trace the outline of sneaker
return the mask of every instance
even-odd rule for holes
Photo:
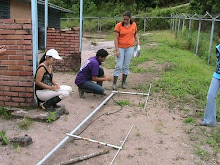
[[[84,91],[80,88],[78,88],[78,90],[80,98],[84,98]]]
[[[214,127],[215,127],[215,125],[211,125],[206,123],[203,121],[198,124],[201,126]]]

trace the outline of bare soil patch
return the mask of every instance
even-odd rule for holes
[[[151,94],[145,111],[142,105],[145,103],[146,97],[134,95],[122,95],[116,94],[90,119],[82,129],[77,132],[81,136],[108,143],[119,146],[121,145],[132,125],[134,126],[128,138],[118,156],[113,164],[122,165],[134,165],[138,164],[143,165],[147,164],[152,165],[169,165],[173,164],[192,165],[202,163],[200,159],[193,154],[193,145],[185,131],[186,127],[180,113],[169,109],[166,100],[160,98],[155,94]],[[14,119],[8,120],[0,119],[0,128],[7,131],[6,137],[22,136],[26,134],[32,137],[34,143],[26,147],[18,147],[16,148],[11,145],[4,146],[0,146],[0,165],[32,165],[36,164],[60,142],[66,137],[66,133],[70,133],[84,119],[108,96],[102,96],[90,94],[85,94],[86,98],[79,98],[77,88],[74,82],[76,73],[55,73],[55,77],[60,84],[66,84],[72,86],[73,90],[72,96],[60,103],[71,113],[62,116],[53,123],[33,122],[28,130],[21,130],[18,125],[23,119]],[[58,149],[45,163],[47,165],[57,164],[63,161],[65,162],[70,159],[79,156],[87,155],[108,149],[110,153],[99,156],[77,163],[80,165],[99,165],[110,164],[117,151],[113,148],[81,140],[73,140],[71,137],[67,142]],[[139,85],[144,85],[149,86],[152,81],[157,81],[158,77],[155,72],[147,72],[142,74],[132,73],[128,76],[128,88],[123,90],[119,87],[119,91],[139,92],[134,88]],[[114,47],[113,41],[106,42],[97,40],[96,45],[92,45],[90,41],[83,39],[82,63],[90,56],[94,56],[97,50],[101,48],[106,48],[112,55]],[[141,64],[141,67],[149,67],[160,68],[152,61]],[[111,82],[105,82],[104,85],[107,94],[111,94]],[[130,105],[122,107],[115,103],[124,100],[128,101]],[[106,74],[112,74],[113,70],[106,70]],[[119,79],[118,84],[121,84],[121,79]]]

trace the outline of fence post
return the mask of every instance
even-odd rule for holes
[[[179,17],[178,26],[178,33],[180,31],[180,27],[181,19]]]
[[[183,32],[185,24],[185,19],[183,18],[182,30],[182,34],[183,36]]]
[[[208,60],[208,64],[210,64],[211,51],[212,47],[213,36],[214,32],[215,20],[214,18],[212,21],[212,23],[211,34],[209,48]]]
[[[146,30],[146,18],[144,18],[144,34]]]
[[[192,20],[190,18],[189,22],[189,26],[188,37],[189,40],[191,37],[191,30]]]
[[[198,54],[199,42],[200,38],[201,24],[201,19],[199,19],[199,26],[197,39],[196,52],[196,56]]]

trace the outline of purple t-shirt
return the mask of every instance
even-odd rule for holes
[[[90,57],[81,67],[77,75],[75,80],[75,84],[78,84],[76,85],[83,83],[87,81],[92,81],[92,76],[98,76],[99,66],[101,64],[98,60],[96,56],[92,57]]]

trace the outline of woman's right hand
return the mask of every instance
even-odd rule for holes
[[[116,55],[119,59],[120,56],[120,54],[119,50],[116,50]]]
[[[56,85],[52,85],[50,89],[51,90],[55,91],[60,88],[60,87]]]

